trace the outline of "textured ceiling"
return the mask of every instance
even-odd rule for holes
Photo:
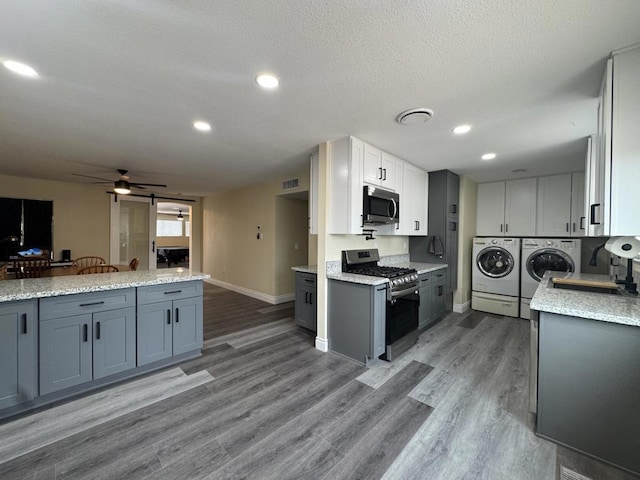
[[[284,178],[305,168],[309,153],[316,144],[351,134],[429,170],[447,168],[480,181],[515,177],[511,169],[528,169],[521,177],[583,169],[586,137],[595,131],[596,100],[606,57],[611,51],[640,41],[640,0],[428,0],[223,1],[135,0],[38,2],[34,0],[1,0],[0,5],[0,59],[12,58],[32,65],[42,76],[38,79],[24,79],[0,67],[0,173],[81,182],[73,173],[117,178],[116,167],[129,169],[132,181],[166,183],[172,193],[204,194],[274,178]],[[418,106],[434,109],[434,118],[424,125],[400,126],[393,121],[399,111]],[[266,91],[255,85],[254,76],[268,70],[281,78],[278,90]],[[191,124],[196,119],[206,119],[214,128],[209,134],[196,133]],[[471,123],[474,129],[464,137],[453,137],[450,129],[461,123]],[[478,156],[491,150],[499,155],[492,162],[481,162]]]

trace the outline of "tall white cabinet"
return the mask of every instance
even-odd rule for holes
[[[536,222],[536,178],[479,184],[477,194],[477,202],[476,235],[481,236],[530,236],[535,234]]]
[[[598,112],[598,131],[591,143],[591,153],[587,159],[587,183],[586,187],[588,226],[587,235],[592,236],[640,236],[640,217],[635,210],[638,198],[637,185],[640,178],[640,107],[640,46],[614,52],[606,67],[599,99]]]

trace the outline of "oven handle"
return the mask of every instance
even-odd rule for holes
[[[403,290],[397,291],[391,291],[391,298],[395,298],[403,296],[410,294],[419,294],[418,289],[415,285],[411,287]]]

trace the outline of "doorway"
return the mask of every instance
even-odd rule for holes
[[[157,205],[151,203],[151,199],[132,197],[114,196],[111,203],[110,264],[128,264],[134,257],[139,259],[138,270],[156,270],[156,215]]]
[[[157,219],[156,224],[157,238],[156,236],[157,245],[156,268],[174,268],[178,267],[187,268],[191,268],[192,234],[191,236],[192,220],[192,213],[190,205],[177,202],[158,202],[157,207]]]

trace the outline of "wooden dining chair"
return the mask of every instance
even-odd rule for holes
[[[45,275],[51,268],[49,259],[19,259],[14,261],[13,268],[15,275],[17,279],[34,278],[39,278]]]
[[[139,258],[133,258],[129,264],[129,266],[130,270],[134,271],[138,269],[137,268],[139,264],[140,261]]]
[[[0,280],[5,280],[8,278],[7,269],[7,264],[0,266]]]
[[[110,273],[119,272],[118,266],[101,264],[99,265],[92,265],[84,267],[78,270],[77,274],[80,275],[85,274],[106,273]]]
[[[84,256],[73,260],[73,266],[79,269],[89,266],[97,265],[106,264],[106,260],[101,257],[97,256]]]

